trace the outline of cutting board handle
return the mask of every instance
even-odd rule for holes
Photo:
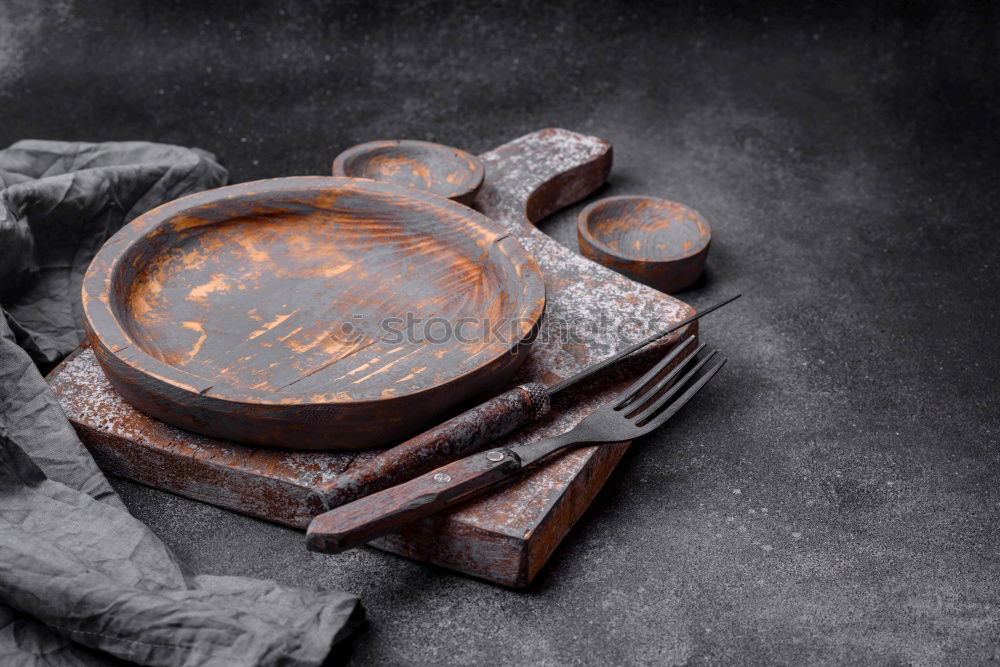
[[[613,149],[609,141],[559,128],[547,128],[521,137],[479,156],[486,167],[487,179],[474,202],[475,208],[519,237],[525,234],[542,234],[533,224],[596,191],[606,181],[612,167]]]

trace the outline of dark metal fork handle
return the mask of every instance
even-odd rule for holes
[[[408,523],[439,512],[497,484],[520,470],[522,461],[510,449],[498,448],[475,454],[438,468],[407,482],[370,495],[319,515],[312,520],[307,531],[307,547],[313,551],[336,553],[358,546],[391,532]]]

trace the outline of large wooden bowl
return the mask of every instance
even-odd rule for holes
[[[440,197],[392,184],[350,178],[294,177],[231,186],[184,197],[144,214],[115,234],[96,256],[84,280],[83,297],[87,334],[113,387],[135,407],[166,422],[198,433],[260,445],[308,449],[354,449],[383,445],[422,430],[457,404],[498,388],[510,378],[522,360],[544,309],[544,285],[537,265],[517,241],[474,210]]]

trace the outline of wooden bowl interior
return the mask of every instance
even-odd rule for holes
[[[381,197],[359,191],[314,189],[269,192],[263,197],[243,196],[190,209],[168,219],[135,242],[112,271],[111,309],[133,343],[154,359],[220,386],[248,392],[344,392],[352,399],[378,399],[430,387],[472,369],[497,352],[498,342],[482,334],[484,319],[493,323],[518,314],[517,270],[505,253],[496,251],[489,231],[463,220],[440,221],[440,213],[424,203],[403,197]],[[437,320],[441,334],[430,341],[424,325],[431,317]],[[465,323],[461,342],[445,331],[459,321]]]
[[[334,175],[372,179],[427,191],[448,198],[460,199],[474,193],[482,184],[485,170],[478,158],[461,150],[429,142],[401,140],[373,142],[354,147],[338,157],[334,164]]]
[[[710,226],[699,213],[681,204],[663,199],[646,197],[616,197],[599,202],[587,210],[582,222],[584,230],[592,241],[610,253],[628,259],[648,261],[669,261],[690,256],[705,248],[711,240]]]

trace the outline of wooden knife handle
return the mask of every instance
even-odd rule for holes
[[[364,462],[359,462],[314,492],[314,506],[327,510],[346,504],[366,495],[394,486],[443,464],[479,451],[523,424],[545,414],[549,408],[549,397],[546,387],[537,383],[528,383],[503,393]]]
[[[315,517],[309,525],[307,533],[307,546],[309,550],[328,553],[337,553],[363,544],[418,519],[434,514],[498,483],[519,470],[521,466],[518,456],[508,449],[500,448],[478,453],[448,464],[397,486],[377,492]]]

